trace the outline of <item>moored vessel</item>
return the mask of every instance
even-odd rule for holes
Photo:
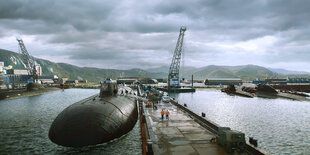
[[[132,97],[126,95],[124,88],[119,90],[117,84],[109,80],[105,80],[101,85],[100,94],[88,98],[71,105],[62,111],[53,122],[49,131],[49,137],[51,141],[59,145],[70,147],[81,147],[90,145],[94,145],[110,141],[127,133],[133,128],[137,120],[137,116],[138,116],[136,103]]]

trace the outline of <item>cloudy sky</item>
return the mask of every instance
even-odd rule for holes
[[[184,66],[193,66],[200,67],[208,65],[237,65],[254,64],[269,67],[310,72],[310,0],[257,0],[253,1],[243,0],[190,0],[186,1],[174,0],[124,0],[120,1],[102,0],[1,0],[0,4],[0,48],[18,52],[16,37],[22,37],[29,53],[34,56],[56,62],[63,62],[81,66],[122,69],[139,68],[151,68],[170,64],[180,27],[186,25]]]

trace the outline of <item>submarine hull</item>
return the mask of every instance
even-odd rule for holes
[[[114,96],[101,98],[97,95],[81,101],[77,103],[71,105],[62,111],[56,118],[52,124],[49,131],[49,137],[51,141],[59,145],[70,147],[81,147],[90,145],[94,145],[106,142],[119,137],[129,132],[134,126],[137,120],[138,115],[136,103],[135,104],[134,99],[124,96]]]

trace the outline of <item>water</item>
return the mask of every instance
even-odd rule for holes
[[[100,91],[93,89],[66,89],[68,90],[48,93],[41,95],[16,99],[0,101],[0,154],[141,154],[141,144],[140,129],[137,123],[133,130],[124,136],[108,143],[89,147],[75,148],[68,148],[56,145],[48,139],[48,131],[52,122],[61,111],[68,106],[80,100],[98,93]]]
[[[258,140],[259,149],[260,148],[272,154],[310,154],[310,102],[303,102],[284,99],[244,98],[246,97],[231,96],[216,89],[199,89],[194,93],[184,93],[174,96],[173,94],[170,96],[178,98],[180,104],[186,103],[189,109],[193,110],[197,114],[201,115],[201,112],[205,112],[207,118],[221,126],[227,126],[245,133],[247,137],[253,137]]]

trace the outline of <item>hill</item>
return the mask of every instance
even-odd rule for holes
[[[111,69],[105,69],[85,67],[80,67],[64,63],[54,63],[50,61],[46,60],[40,59],[35,58],[36,63],[41,64],[43,75],[56,75],[60,77],[67,77],[71,79],[85,79],[89,81],[100,81],[109,78],[115,79],[119,77],[139,77],[162,78],[167,78],[169,69],[169,66],[163,66],[156,68],[151,68],[146,70],[138,69],[123,70]],[[260,66],[253,65],[231,66],[223,66],[209,65],[211,66],[200,67],[202,68],[188,67],[180,68],[181,78],[191,79],[191,75],[194,75],[194,79],[204,80],[207,78],[240,78],[243,80],[254,80],[257,78],[263,79],[266,78],[273,78],[280,77],[278,78],[295,77],[309,77],[309,74],[298,74],[300,75],[292,74],[283,74],[279,75],[279,74],[268,69]],[[17,53],[6,50],[0,49],[0,61],[4,61],[5,65],[12,65],[16,69],[25,69],[24,64],[22,60],[22,55]]]
[[[197,79],[214,78],[240,78],[243,80],[253,80],[257,78],[262,78],[271,77],[276,74],[271,71],[263,67],[253,65],[235,66],[218,66],[213,65],[205,67],[204,67],[195,72],[194,75]]]
[[[159,78],[166,77],[166,74],[162,73],[152,73],[139,69],[122,70],[110,69],[104,69],[85,67],[79,67],[72,65],[64,63],[54,63],[50,61],[46,60],[40,59],[35,58],[36,63],[41,65],[42,69],[43,75],[56,75],[60,77],[67,77],[71,79],[86,79],[90,81],[99,81],[108,78],[116,79],[116,78],[121,76],[130,77],[146,77]],[[0,61],[3,61],[5,64],[5,66],[12,65],[14,69],[25,69],[25,66],[22,60],[22,55],[17,53],[1,49],[0,50]]]
[[[181,73],[181,77],[183,77],[187,79],[191,79],[191,75],[194,75],[194,79],[199,79],[203,80],[207,78],[240,78],[244,80],[253,80],[257,78],[261,78],[272,77],[276,76],[277,74],[264,67],[252,65],[234,66],[223,66],[209,65],[211,66],[207,66],[199,68],[189,67],[185,67],[180,71]],[[150,70],[151,72],[164,71],[163,69],[166,68],[166,69],[165,73],[168,75],[169,66],[163,66],[158,68],[153,68]]]

